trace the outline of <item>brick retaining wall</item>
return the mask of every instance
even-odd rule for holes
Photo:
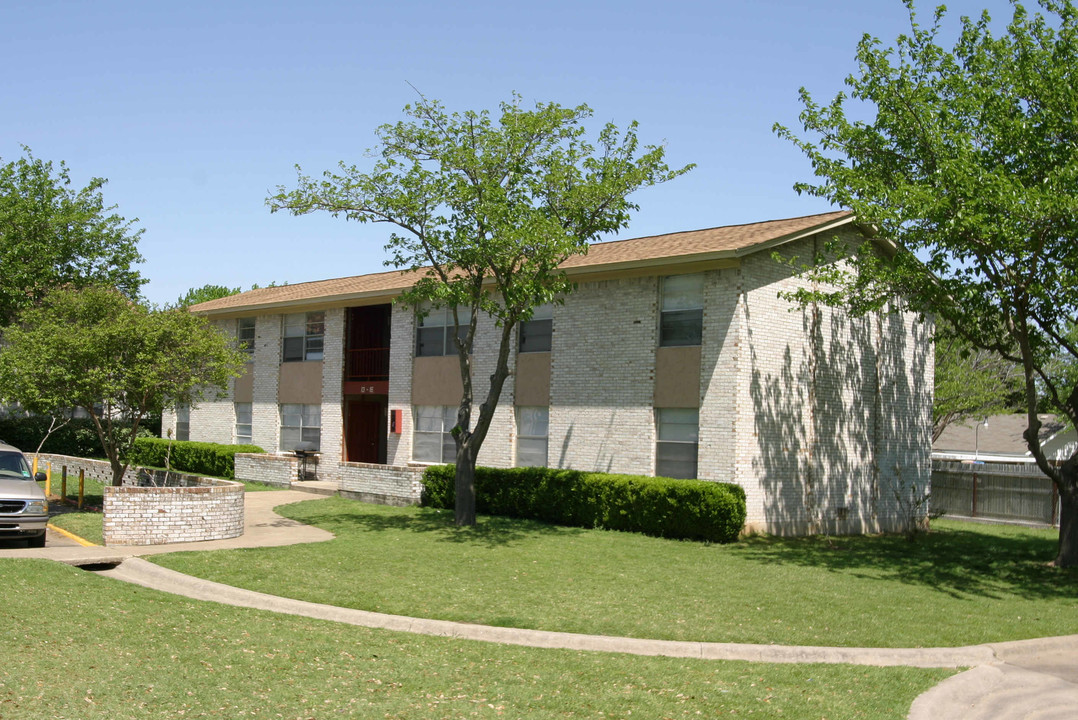
[[[419,504],[423,487],[421,480],[424,468],[412,466],[392,466],[376,464],[345,462],[338,466],[340,489],[342,495],[366,502],[398,506]]]
[[[58,482],[61,467],[67,465],[69,480],[82,469],[87,477],[104,483],[103,533],[106,545],[149,545],[224,539],[241,536],[244,530],[244,488],[241,483],[172,472],[167,474],[163,471],[132,468],[128,470],[120,487],[111,487],[112,473],[109,462],[64,456],[42,454],[39,461],[39,469],[43,469],[45,461],[51,462],[54,482]],[[170,487],[157,486],[167,481]]]
[[[301,460],[293,455],[271,454],[238,453],[234,455],[235,469],[234,475],[237,480],[252,482],[281,487],[290,487],[292,483],[298,480],[302,465]],[[317,468],[313,458],[308,458],[308,473],[315,472]]]

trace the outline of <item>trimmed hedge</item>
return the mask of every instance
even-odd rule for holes
[[[106,456],[91,420],[87,418],[73,419],[67,424],[53,433],[42,447],[42,452],[47,453],[94,459],[102,459]],[[47,432],[50,424],[50,418],[37,416],[29,417],[12,417],[0,420],[0,439],[18,448],[27,454],[33,453]],[[148,420],[140,425],[139,436],[150,438],[160,434],[160,417]]]
[[[635,532],[664,537],[723,542],[735,541],[744,526],[746,514],[745,492],[741,486],[729,483],[586,472],[546,468],[522,468],[500,469],[476,467],[477,513],[535,519],[554,524]],[[423,476],[424,488],[422,501],[425,506],[452,509],[455,500],[454,465],[428,467]]]
[[[173,470],[195,474],[234,479],[234,454],[239,453],[264,453],[263,449],[254,445],[232,445],[187,441],[171,441],[171,453],[169,454],[169,440],[164,438],[140,438],[136,440],[131,456],[132,465],[165,468],[168,455]]]

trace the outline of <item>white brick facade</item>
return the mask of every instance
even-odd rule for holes
[[[779,533],[850,532],[899,528],[903,503],[896,500],[913,482],[923,487],[929,476],[929,434],[932,379],[931,328],[906,315],[882,313],[857,319],[825,306],[801,308],[779,296],[804,282],[765,250],[701,266],[690,263],[581,279],[563,306],[554,306],[550,358],[548,466],[647,475],[655,473],[657,432],[655,412],[662,278],[672,274],[703,273],[703,333],[699,348],[699,437],[696,474],[700,479],[735,482],[746,490],[749,530]],[[395,502],[417,498],[412,450],[415,322],[409,307],[392,306],[387,410],[401,412],[399,433],[386,428],[386,466],[343,462],[345,302],[312,301],[289,311],[326,310],[326,329],[321,384],[321,454],[317,473],[353,495]],[[272,452],[278,447],[278,384],[281,349],[281,314],[259,314],[254,359],[254,442]],[[480,465],[512,467],[516,432],[514,415],[516,347],[514,343],[510,371],[492,425],[479,456]],[[479,321],[473,363],[475,421],[493,369],[501,330],[485,315]],[[228,402],[208,405],[191,414],[192,438],[231,442],[234,419]],[[783,243],[782,254],[809,258],[837,233],[829,231]],[[847,224],[836,232],[860,239]]]

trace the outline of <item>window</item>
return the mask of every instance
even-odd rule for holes
[[[418,462],[451,463],[455,461],[456,446],[451,431],[456,424],[457,407],[449,406],[416,406],[415,411],[415,425],[413,449],[413,460]]]
[[[252,444],[252,403],[240,403],[236,402],[234,405],[236,423],[235,428],[235,443],[240,444]]]
[[[190,436],[190,407],[186,405],[178,405],[175,410],[176,423],[175,424],[175,439],[178,441],[188,441]]]
[[[280,451],[292,452],[302,443],[313,443],[313,450],[320,449],[320,405],[314,404],[280,404]]]
[[[656,460],[656,476],[689,479],[697,478],[697,462],[699,410],[694,408],[662,408],[656,410],[657,435]]]
[[[432,310],[417,323],[416,352],[416,357],[453,355],[457,352],[452,333],[454,319],[452,308],[438,308]],[[469,308],[457,308],[457,313],[460,324],[457,328],[457,335],[462,339],[466,336],[471,318],[471,312]]]
[[[237,346],[240,351],[253,356],[255,347],[255,318],[241,318],[237,320]]]
[[[544,467],[547,463],[549,408],[545,407],[518,407],[516,411],[517,417],[517,424],[516,467]]]
[[[322,360],[325,323],[325,312],[313,312],[292,314],[286,315],[284,319],[283,348],[282,358],[284,362],[312,360]]]
[[[660,325],[660,346],[687,346],[700,345],[702,337],[703,305],[703,274],[693,274],[667,277],[662,280],[662,307]]]
[[[553,305],[545,304],[536,308],[530,321],[520,322],[519,335],[519,352],[523,353],[530,352],[545,352],[551,350],[552,338],[552,323]]]

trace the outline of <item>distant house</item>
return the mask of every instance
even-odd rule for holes
[[[1035,463],[1023,435],[1028,425],[1027,416],[1023,414],[1003,414],[990,416],[979,421],[971,420],[949,425],[933,444],[933,459],[947,460],[1014,463]],[[1078,435],[1073,428],[1068,429],[1055,415],[1043,414],[1038,416],[1041,422],[1040,439],[1046,455],[1049,459],[1061,462],[1070,456],[1078,446]]]
[[[530,465],[735,482],[746,488],[749,529],[776,533],[847,532],[897,528],[905,521],[901,500],[914,483],[923,489],[929,476],[931,390],[934,379],[930,329],[909,314],[885,313],[858,319],[825,307],[799,308],[778,295],[804,282],[771,256],[774,249],[809,261],[835,236],[857,244],[865,240],[849,212],[833,213],[602,243],[562,265],[578,288],[560,305],[542,308],[516,331],[510,376],[478,463],[498,467]],[[251,442],[285,456],[303,441],[320,449],[317,476],[356,496],[388,502],[415,501],[419,469],[427,464],[453,461],[451,429],[462,390],[450,316],[436,310],[419,322],[411,310],[393,301],[415,276],[387,272],[249,291],[191,307],[220,325],[251,357],[245,374],[230,385],[227,401],[202,403],[186,416],[191,440]],[[497,337],[492,320],[481,317],[475,351],[476,402],[484,400]],[[166,415],[164,429],[175,428],[177,417]]]

